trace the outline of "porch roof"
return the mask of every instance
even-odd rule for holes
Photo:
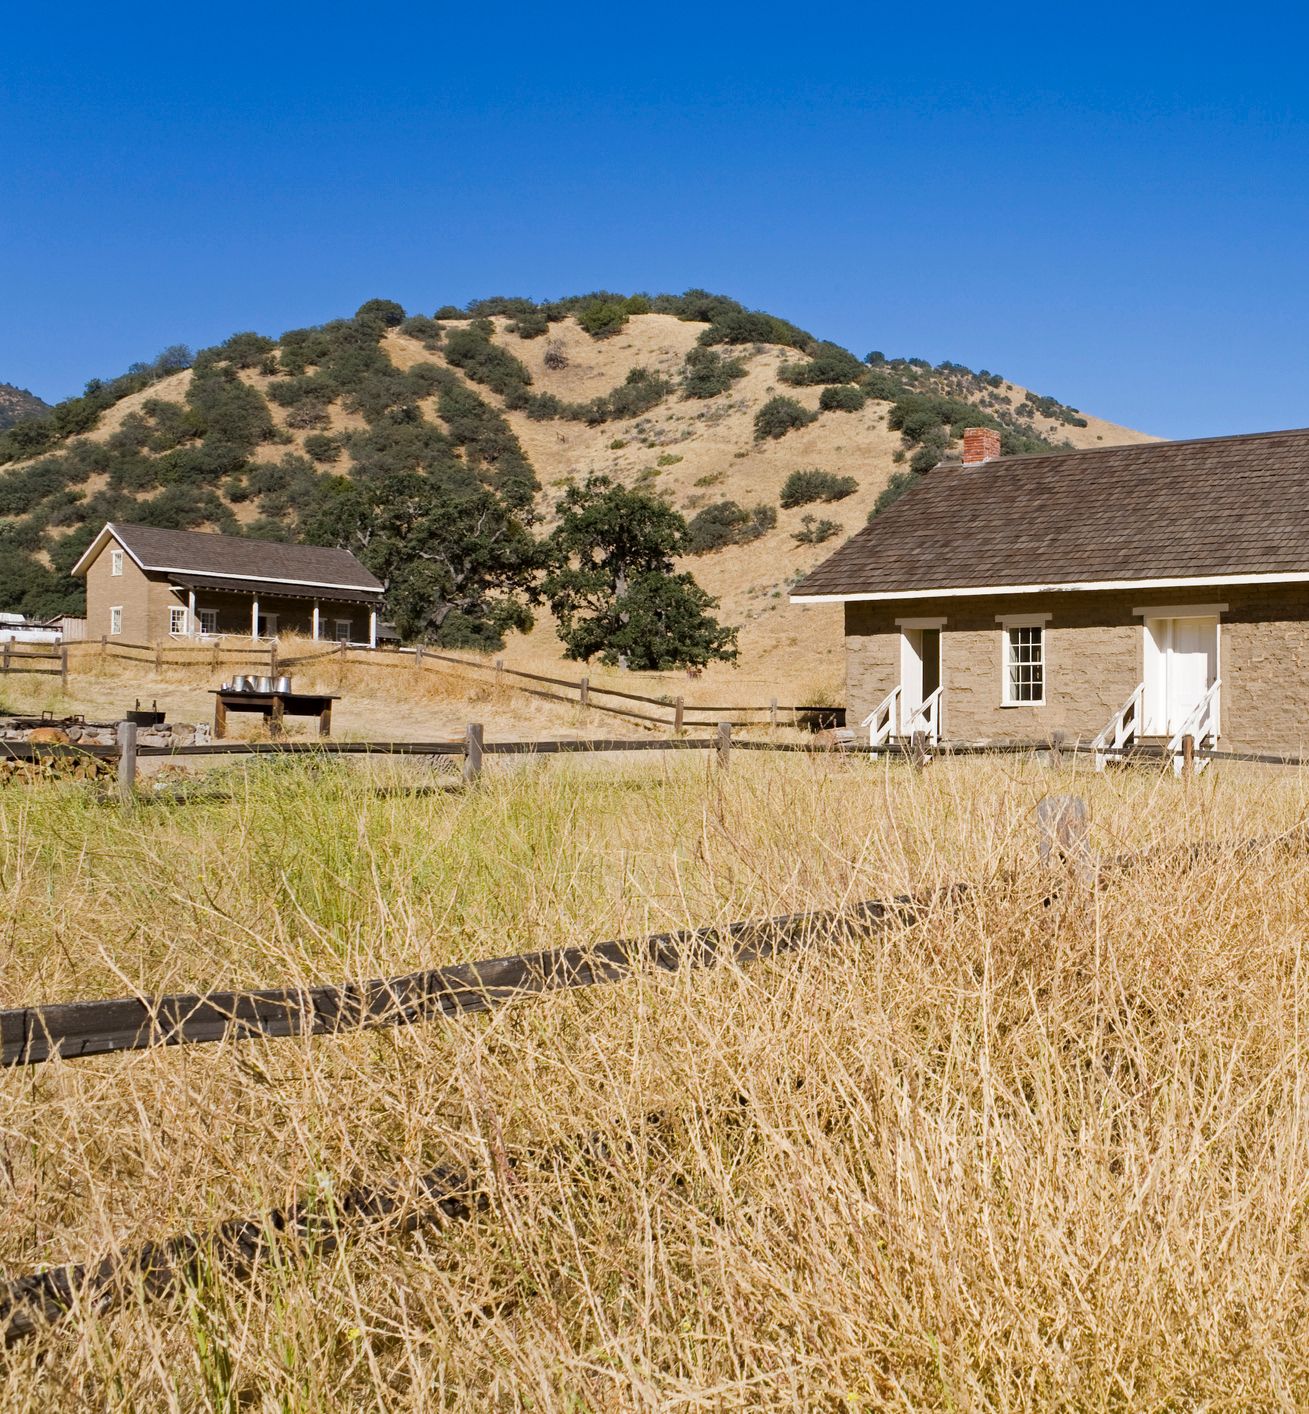
[[[381,592],[360,588],[355,589],[331,586],[306,586],[265,580],[172,573],[167,577],[172,585],[183,590],[197,590],[230,592],[276,599],[317,600],[327,602],[347,602],[380,607]]]

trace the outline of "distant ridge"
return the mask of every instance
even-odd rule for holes
[[[4,431],[23,419],[38,416],[51,411],[51,406],[28,390],[9,383],[0,383],[0,431]]]

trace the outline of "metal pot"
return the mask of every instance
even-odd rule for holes
[[[257,676],[251,680],[253,691],[260,694],[269,694],[272,690],[272,679],[267,676]]]
[[[232,681],[231,688],[233,692],[247,692],[251,690],[251,679],[245,675],[236,675]]]
[[[273,691],[278,694],[288,694],[292,692],[292,680],[290,676],[283,675],[276,678],[273,687]]]

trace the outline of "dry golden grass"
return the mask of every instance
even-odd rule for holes
[[[68,787],[0,793],[5,1004],[181,985],[364,977],[447,960],[839,903],[964,878],[984,885],[966,905],[852,944],[822,946],[763,965],[649,978],[511,1006],[489,1017],[350,1037],[204,1047],[49,1066],[0,1078],[0,1259],[6,1274],[119,1249],[282,1204],[450,1161],[467,1166],[491,1197],[477,1217],[401,1238],[351,1237],[335,1254],[285,1251],[243,1280],[206,1266],[174,1297],[73,1318],[0,1356],[0,1399],[6,1409],[729,1409],[1293,1407],[1309,1401],[1309,1151],[1305,1146],[1306,856],[1289,848],[1235,849],[1303,823],[1309,779],[1216,766],[1188,788],[1170,777],[1053,773],[1018,761],[941,763],[916,776],[901,764],[739,756],[725,777],[697,758],[599,772],[561,761],[490,773],[475,792],[381,798],[361,772],[282,764],[234,776],[230,800],[117,812]],[[1089,800],[1096,851],[1155,850],[1152,862],[1043,904],[1032,812],[1043,794],[1071,789]],[[1188,865],[1178,845],[1219,845],[1218,860]]]

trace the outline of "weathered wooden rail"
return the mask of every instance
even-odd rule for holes
[[[912,920],[925,910],[962,898],[964,886],[924,894],[708,927],[488,959],[387,978],[336,985],[54,1003],[0,1011],[0,1066],[12,1067],[175,1045],[192,1045],[253,1038],[332,1035],[363,1029],[409,1025],[494,1009],[527,996],[621,982],[644,969],[666,971],[754,961],[839,932],[867,932],[893,919]]]

